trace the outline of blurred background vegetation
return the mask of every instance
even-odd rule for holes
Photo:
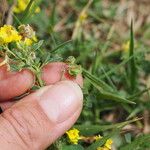
[[[59,60],[65,59],[69,56],[72,55],[76,57],[78,63],[81,64],[84,69],[83,73],[85,78],[83,90],[84,92],[84,109],[75,127],[79,129],[82,135],[86,135],[91,136],[97,134],[105,135],[112,138],[114,142],[113,146],[113,150],[150,150],[149,140],[150,142],[150,94],[148,90],[150,86],[150,13],[150,0],[75,0],[35,0],[31,9],[18,13],[15,12],[12,16],[6,13],[7,16],[4,22],[10,22],[17,27],[20,24],[31,24],[36,32],[37,38],[44,40],[43,50],[49,51],[51,55]],[[88,143],[80,143],[83,147],[81,148],[77,146],[71,148],[72,150],[76,147],[78,150],[92,145]],[[15,5],[14,0],[9,0],[10,6]],[[89,150],[94,150],[95,147],[89,147]],[[133,32],[132,29],[131,20],[133,20]],[[59,144],[55,144],[58,150]],[[11,7],[8,9],[12,12]],[[141,118],[136,120],[135,117]],[[133,105],[131,102],[137,103]]]

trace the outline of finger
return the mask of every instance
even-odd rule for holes
[[[54,62],[50,63],[44,66],[42,72],[42,79],[45,81],[46,85],[55,84],[55,83],[60,81],[63,80],[71,80],[77,83],[82,87],[83,85],[83,78],[81,74],[80,74],[75,77],[70,76],[68,73],[64,73],[65,68],[66,70],[67,65],[63,62]]]
[[[0,65],[0,79],[1,81],[4,77],[5,78],[7,71],[7,66],[6,65],[2,65],[1,67]],[[0,62],[1,64],[3,60],[0,58]]]
[[[9,108],[14,104],[17,102],[15,101],[10,101],[6,102],[2,102],[1,101],[0,106],[2,110],[3,111]]]
[[[48,147],[52,143],[74,124],[78,117],[81,111],[82,107],[82,103],[83,96],[81,90],[78,85],[70,81],[61,81],[55,85],[44,87],[28,96],[22,99],[22,100],[15,104],[10,108],[5,111],[0,117],[0,145],[1,149],[5,149],[9,150],[14,149],[21,150],[23,149],[42,150]]]
[[[8,72],[10,73],[5,74],[5,78],[4,76],[0,81],[0,101],[4,101],[20,95],[24,93],[29,89],[32,87],[34,81],[34,77],[32,73],[30,71],[26,70],[22,70],[22,71],[15,73],[14,72],[12,73]]]

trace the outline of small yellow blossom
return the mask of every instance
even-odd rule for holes
[[[7,44],[12,42],[16,42],[21,40],[21,38],[22,38],[19,34],[15,29],[16,28],[12,28],[14,27],[10,25],[4,25],[4,26],[0,28],[0,45]]]
[[[102,136],[100,135],[95,136],[94,138],[96,141],[102,139]]]
[[[34,42],[37,42],[37,37],[35,36],[32,38],[25,38],[25,40],[23,41],[27,46],[31,46]]]
[[[122,48],[122,50],[127,52],[129,49],[130,45],[130,41],[125,42],[127,43],[123,43]]]
[[[98,147],[97,150],[111,150],[111,146],[113,142],[112,139],[108,139],[104,145],[103,147]]]
[[[32,45],[33,41],[29,38],[25,38],[24,43],[28,46]]]
[[[66,133],[69,139],[72,144],[78,144],[78,141],[81,139],[79,135],[79,130],[78,130],[74,128],[74,129],[67,131]]]
[[[108,139],[105,144],[105,148],[106,147],[109,149],[111,149],[111,146],[113,142],[112,139]]]
[[[19,13],[23,12],[26,8],[30,1],[31,0],[17,0],[17,2],[13,10],[15,13]],[[38,6],[37,9],[36,8],[35,13],[39,13],[40,12],[40,8]]]

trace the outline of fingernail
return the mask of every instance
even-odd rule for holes
[[[71,81],[62,81],[58,83],[49,87],[45,87],[42,91],[37,92],[39,98],[38,99],[40,105],[43,110],[50,120],[55,123],[61,123],[68,119],[69,118],[79,109],[81,109],[83,100],[83,95],[81,90],[79,86]]]

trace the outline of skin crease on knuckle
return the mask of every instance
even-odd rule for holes
[[[0,124],[0,129],[4,129],[0,131],[0,144],[3,140],[7,144],[2,143],[1,145],[7,145],[11,143],[11,146],[12,144],[14,150],[43,150],[47,147],[43,147],[49,144],[50,134],[48,131],[51,131],[54,126],[54,125],[47,117],[36,101],[33,101],[29,103],[24,101],[24,104],[21,108],[21,105],[15,105],[10,109],[6,110],[1,116],[0,120],[2,120]],[[3,150],[9,150],[9,148],[3,148]]]

